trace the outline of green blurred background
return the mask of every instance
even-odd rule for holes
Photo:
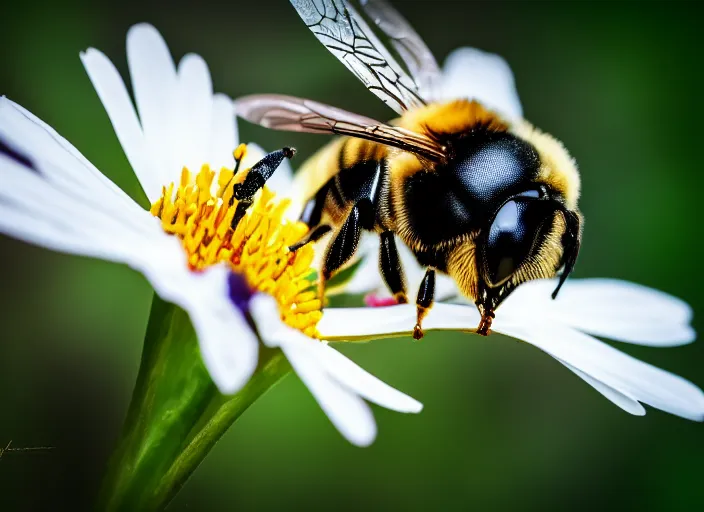
[[[169,510],[392,509],[556,510],[569,509],[704,510],[703,426],[652,410],[642,419],[622,412],[552,359],[529,346],[498,337],[430,334],[422,343],[395,339],[344,349],[357,363],[425,403],[421,416],[405,416],[375,408],[380,434],[372,448],[358,449],[343,441],[298,379],[290,375],[231,428],[171,506]],[[693,304],[696,330],[702,331],[701,214],[703,175],[701,167],[701,18],[697,3],[531,2],[396,2],[441,60],[455,47],[469,45],[502,54],[513,67],[527,118],[564,141],[580,165],[583,178],[582,208],[587,220],[583,248],[576,275],[621,277],[670,292]],[[58,254],[0,237],[0,445],[56,447],[50,452],[6,453],[0,459],[0,510],[80,510],[89,508],[126,410],[136,374],[152,291],[141,276],[123,266]],[[4,5],[0,25],[0,90],[54,126],[112,179],[136,198],[142,194],[77,56],[90,45],[105,51],[126,77],[124,38],[130,24],[149,20],[163,33],[176,58],[192,50],[209,62],[216,89],[234,96],[258,92],[277,92],[310,97],[378,118],[392,114],[311,37],[286,1],[177,3],[167,7],[146,1]],[[618,345],[625,351],[704,385],[704,343],[666,350]],[[305,157],[326,141],[323,136],[282,134],[248,126],[241,129],[244,140],[256,140],[270,149],[293,143]]]

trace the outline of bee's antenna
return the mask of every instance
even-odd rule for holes
[[[579,215],[574,212],[566,210],[562,210],[566,223],[566,228],[562,239],[563,249],[563,254],[562,261],[564,265],[563,271],[559,279],[558,285],[552,294],[552,299],[556,299],[561,288],[572,271],[576,262],[581,243],[581,219]]]

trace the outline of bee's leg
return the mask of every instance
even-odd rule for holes
[[[325,283],[354,256],[358,247],[362,229],[373,230],[375,221],[377,204],[382,182],[381,178],[382,162],[366,162],[355,170],[366,178],[360,183],[353,179],[351,183],[342,179],[342,174],[338,174],[335,179],[336,186],[343,190],[348,197],[354,197],[354,204],[344,223],[339,229],[326,251],[320,282],[320,292],[324,291]]]
[[[332,276],[339,269],[353,257],[358,247],[362,228],[360,205],[356,204],[349,213],[349,215],[327,248],[323,264],[322,273],[320,280],[320,292],[324,291],[325,284]]]
[[[307,202],[301,215],[299,220],[312,228],[320,224],[324,207],[326,197],[328,193],[329,186],[325,185],[318,191],[314,197]]]
[[[393,232],[389,231],[381,232],[380,240],[379,264],[384,282],[391,293],[398,303],[407,303],[406,286],[404,273],[397,249]]]
[[[285,158],[292,158],[295,154],[295,149],[286,147],[283,149],[267,154],[250,169],[244,181],[233,186],[233,194],[230,207],[235,198],[239,201],[230,226],[235,229],[246,212],[251,205],[255,194],[260,190]]]
[[[327,193],[327,187],[323,187],[306,205],[301,215],[300,221],[308,225],[310,229],[306,235],[299,241],[289,247],[289,250],[293,252],[307,244],[315,242],[321,238],[333,228],[326,224],[320,224],[322,217],[323,207]]]
[[[422,328],[422,321],[432,306],[433,305],[435,289],[435,270],[432,268],[428,268],[420,285],[416,301],[417,311],[417,321],[413,333],[413,339],[420,340],[424,335]]]
[[[293,252],[299,249],[309,243],[313,243],[317,241],[330,231],[332,230],[331,226],[324,224],[319,224],[313,228],[300,240],[294,244],[289,247],[289,251]]]

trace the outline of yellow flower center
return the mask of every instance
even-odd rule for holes
[[[190,267],[196,272],[219,262],[227,262],[233,270],[244,276],[251,288],[270,294],[276,299],[284,322],[310,336],[317,337],[317,324],[323,314],[315,285],[315,272],[311,266],[315,252],[310,244],[291,252],[287,248],[300,239],[309,229],[305,223],[287,221],[283,216],[290,200],[276,200],[274,193],[265,186],[255,195],[253,203],[233,230],[232,221],[239,201],[233,197],[233,185],[244,182],[249,169],[239,169],[247,147],[243,144],[234,151],[236,165],[234,171],[223,167],[217,174],[206,163],[195,176],[184,166],[178,187],[173,183],[163,188],[162,195],[151,207],[150,212],[161,220],[164,230],[179,237],[187,253]]]

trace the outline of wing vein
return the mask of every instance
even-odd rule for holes
[[[292,4],[307,26],[316,37],[341,62],[373,93],[399,114],[408,109],[420,107],[425,103],[418,89],[417,83],[406,74],[358,13],[343,0],[322,0],[320,9],[313,0],[291,0]]]

